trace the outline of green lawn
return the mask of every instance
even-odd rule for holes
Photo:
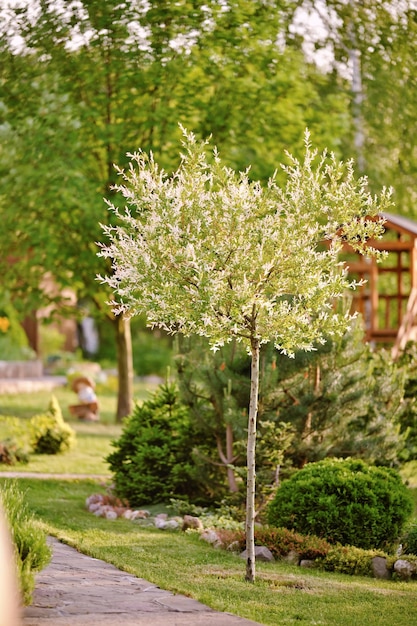
[[[70,388],[66,386],[57,387],[52,391],[38,391],[35,393],[0,394],[0,415],[7,416],[7,415],[25,418],[31,418],[34,414],[43,412],[47,409],[52,393],[58,399],[65,420],[71,422],[71,417],[68,407],[72,404],[77,404],[77,396]],[[97,394],[100,407],[100,422],[104,424],[114,424],[117,404],[116,391],[116,382],[110,381],[107,386],[97,385]],[[136,382],[134,388],[134,397],[135,401],[141,402],[147,399],[156,388],[155,383]]]
[[[98,387],[98,394],[100,405],[100,423],[94,423],[82,422],[73,418],[69,413],[68,406],[76,401],[76,394],[66,387],[58,387],[53,392],[45,391],[23,394],[10,394],[0,395],[0,441],[10,434],[10,429],[4,417],[8,416],[19,417],[24,429],[24,421],[39,413],[46,412],[52,393],[57,397],[63,413],[64,418],[76,432],[77,438],[76,446],[67,453],[60,455],[31,454],[29,463],[11,467],[0,463],[0,472],[15,470],[21,472],[65,473],[110,475],[109,468],[104,458],[111,452],[111,441],[119,437],[122,429],[121,425],[115,423],[116,399],[115,390]],[[140,402],[147,399],[156,388],[155,384],[147,383],[135,383],[135,401]]]
[[[143,528],[133,522],[124,520],[108,521],[88,513],[85,508],[85,497],[104,489],[95,482],[83,480],[72,481],[34,480],[20,478],[19,484],[26,494],[30,507],[43,522],[45,530],[90,555],[105,560],[130,573],[142,577],[163,588],[188,595],[216,609],[230,612],[270,626],[297,624],[301,625],[344,626],[391,626],[399,621],[408,626],[417,626],[417,582],[404,583],[338,575],[303,569],[281,563],[257,565],[257,580],[254,585],[244,582],[245,563],[237,556],[213,548],[198,538],[178,532]]]
[[[391,626],[399,621],[408,626],[417,626],[417,582],[404,583],[338,575],[302,569],[282,563],[257,565],[257,582],[253,585],[244,582],[245,563],[235,555],[214,549],[196,536],[144,528],[127,520],[107,521],[88,513],[85,508],[85,497],[106,489],[98,480],[40,480],[21,477],[17,480],[25,493],[30,507],[42,521],[45,531],[86,553],[105,560],[130,573],[142,577],[163,588],[188,595],[216,609],[230,612],[270,626],[302,625],[371,626]],[[1,478],[1,471],[95,474],[111,476],[104,457],[111,451],[111,441],[119,436],[122,427],[114,423],[115,393],[102,391],[99,396],[102,412],[100,424],[84,423],[70,419],[67,407],[74,402],[74,395],[69,389],[61,388],[55,391],[66,419],[77,432],[77,446],[64,455],[32,455],[29,464],[11,467],[0,465],[0,485],[9,478]],[[50,392],[0,396],[0,415],[13,415],[24,421],[36,413],[45,411],[50,399]],[[137,389],[136,398],[141,401],[149,397],[150,388]],[[412,467],[407,477],[412,487],[417,485]],[[5,422],[0,420],[0,440],[5,433]]]

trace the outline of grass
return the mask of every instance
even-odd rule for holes
[[[399,620],[408,626],[417,626],[417,583],[385,581],[305,570],[279,562],[257,565],[257,581],[252,585],[244,582],[245,563],[238,556],[213,548],[195,536],[143,527],[126,520],[107,521],[88,513],[85,508],[85,497],[104,489],[95,482],[86,480],[69,481],[47,480],[32,480],[19,478],[19,485],[24,491],[30,507],[41,520],[46,531],[91,556],[108,561],[123,570],[147,580],[163,588],[190,596],[218,610],[230,612],[268,626],[298,624],[302,626],[317,624],[324,626],[359,626],[366,623],[375,626],[389,626]]]
[[[71,422],[71,417],[68,407],[72,404],[77,404],[77,396],[70,388],[66,386],[57,387],[52,391],[38,391],[35,393],[0,394],[0,415],[7,416],[12,416],[24,418],[29,418],[36,414],[43,413],[47,408],[52,394],[55,395],[59,402],[65,420]],[[97,385],[97,394],[100,406],[100,422],[103,424],[114,424],[116,411],[117,401],[116,392],[117,394],[116,382],[110,380],[108,386]],[[135,382],[134,391],[134,398],[136,402],[141,402],[149,398],[151,393],[156,389],[155,383]]]
[[[29,463],[12,467],[0,464],[0,472],[15,470],[21,472],[95,474],[106,476],[110,476],[109,468],[105,460],[106,456],[112,451],[111,441],[119,437],[122,429],[121,424],[115,424],[116,398],[115,390],[98,387],[97,391],[100,404],[100,423],[81,422],[73,418],[69,413],[68,406],[76,401],[76,395],[68,387],[58,387],[53,392],[46,391],[24,394],[10,394],[0,395],[0,441],[10,433],[7,423],[1,416],[9,416],[18,417],[22,422],[24,428],[24,420],[43,412],[47,409],[52,393],[57,397],[63,413],[64,418],[76,432],[77,438],[76,446],[67,453],[60,455],[31,454]],[[135,383],[135,401],[140,402],[147,399],[155,389],[155,384],[147,383]]]
[[[0,464],[0,477],[2,472],[15,471],[25,473],[31,472],[59,474],[94,474],[104,476],[110,476],[109,466],[105,460],[106,456],[112,451],[111,442],[120,435],[122,427],[118,425],[109,425],[69,422],[76,432],[76,444],[74,448],[63,454],[52,455],[38,454],[31,454],[29,463],[12,466]],[[1,422],[0,417],[0,434],[4,433]]]
[[[302,569],[280,562],[257,565],[257,579],[254,586],[244,582],[245,563],[235,555],[214,549],[196,536],[141,527],[133,522],[121,519],[111,522],[94,516],[85,510],[85,497],[104,490],[104,485],[92,480],[49,480],[29,479],[22,476],[17,482],[24,491],[30,508],[41,520],[46,531],[89,555],[112,563],[119,568],[171,591],[188,595],[218,610],[230,612],[268,626],[285,625],[359,626],[370,623],[374,626],[389,626],[399,620],[408,626],[417,626],[417,582],[404,583],[346,576]],[[67,407],[75,401],[75,394],[65,387],[55,391],[66,419],[77,432],[77,447],[64,455],[32,455],[29,465],[10,467],[0,465],[0,469],[36,472],[109,475],[109,471],[104,459],[111,449],[111,440],[118,437],[122,427],[114,421],[116,402],[114,390],[99,390],[101,419],[99,424],[83,423],[71,419]],[[0,396],[0,415],[12,415],[24,420],[44,411],[49,403],[51,392]],[[153,387],[138,386],[136,390],[136,400],[145,400]],[[417,481],[413,480],[413,471],[407,478],[411,487],[417,487]],[[4,435],[0,419],[0,439]],[[0,478],[0,484],[11,479]],[[417,488],[414,492],[417,506]]]

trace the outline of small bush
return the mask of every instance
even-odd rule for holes
[[[195,443],[195,436],[189,420],[188,411],[179,401],[177,389],[171,383],[160,386],[151,399],[136,407],[133,413],[126,421],[121,437],[112,443],[115,450],[106,458],[114,474],[115,490],[118,496],[128,501],[131,506],[142,506],[151,502],[163,502],[172,497],[190,497],[196,503],[206,487],[198,480],[196,468],[192,456],[192,450]]]
[[[320,559],[320,565],[327,571],[331,571],[350,575],[365,576],[373,576],[372,559],[376,556],[386,556],[380,552],[373,550],[365,550],[351,546],[339,546],[332,547],[324,558]]]
[[[0,464],[13,465],[20,463],[27,463],[29,459],[28,454],[12,439],[8,438],[0,442]]]
[[[255,530],[255,544],[258,546],[266,546],[277,559],[285,557],[291,552],[295,552],[300,555],[300,559],[318,559],[326,556],[333,546],[325,540],[312,536],[305,536],[283,528],[266,528],[260,528]],[[216,531],[222,541],[228,546],[233,542],[238,542],[239,549],[244,550],[245,548],[246,540],[244,531],[235,531],[227,529],[220,529]]]
[[[369,466],[361,460],[345,459],[347,460],[328,459],[315,463],[310,463],[281,485],[267,511],[270,525],[287,528],[306,535],[315,535],[326,539],[330,542],[354,546],[366,549],[387,547],[398,539],[413,507],[411,495],[397,472],[389,468]]]
[[[75,443],[75,432],[63,419],[61,410],[58,402],[53,395],[48,410],[45,414],[34,416],[30,421],[30,434],[31,446],[34,452],[40,454],[55,454],[62,453],[72,448]]]
[[[35,581],[35,573],[45,567],[51,559],[51,552],[46,542],[45,534],[38,525],[36,521],[28,511],[23,495],[13,481],[1,487],[0,494],[0,499],[5,513],[15,550],[18,575],[23,602],[27,605],[31,602]]]
[[[417,555],[417,521],[413,521],[406,529],[404,534],[401,539],[402,549],[403,553]]]

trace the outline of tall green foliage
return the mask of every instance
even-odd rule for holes
[[[362,326],[359,321],[343,338],[330,340],[312,353],[297,352],[294,359],[287,359],[271,346],[264,346],[261,351],[260,368],[262,372],[259,395],[259,438],[257,448],[258,485],[265,487],[273,484],[277,470],[302,467],[306,462],[318,461],[328,456],[351,456],[382,465],[398,464],[403,457],[405,447],[409,446],[405,424],[406,418],[404,413],[408,404],[404,401],[406,373],[401,364],[397,365],[385,351],[375,352],[364,343]],[[222,348],[214,354],[210,352],[206,341],[196,338],[180,340],[180,353],[176,360],[182,398],[190,408],[193,418],[212,443],[211,462],[228,461],[238,476],[244,459],[243,443],[245,436],[245,425],[250,389],[250,359],[243,347],[235,342]],[[231,448],[228,459],[226,452],[228,429]]]
[[[162,2],[154,0],[144,3],[91,0],[69,4],[63,12],[54,0],[44,0],[36,13],[29,6],[11,6],[0,22],[0,173],[2,180],[0,215],[2,220],[0,269],[4,283],[8,285],[19,308],[26,314],[51,298],[44,290],[44,274],[52,275],[59,287],[71,286],[79,297],[92,301],[91,312],[112,326],[118,347],[119,377],[118,417],[131,412],[132,377],[128,329],[105,306],[109,294],[94,281],[95,274],[112,270],[103,259],[98,259],[94,242],[99,239],[99,222],[106,223],[112,218],[104,209],[102,197],[118,202],[111,188],[117,178],[113,163],[126,164],[126,154],[139,148],[156,153],[169,172],[177,166],[178,120],[203,135],[212,132],[228,163],[243,170],[252,162],[255,177],[267,178],[273,173],[277,153],[290,144],[300,154],[304,127],[310,126],[319,140],[335,149],[346,124],[346,98],[335,89],[322,87],[328,80],[307,64],[299,52],[284,53],[276,44],[285,17],[286,1],[267,5],[262,1],[234,0],[225,5],[215,0],[204,2]],[[58,289],[51,297],[68,312]],[[329,124],[329,108],[335,113]]]
[[[196,447],[196,453],[202,462],[208,466],[220,466],[227,481],[228,488],[231,493],[242,490],[246,451],[246,434],[247,415],[250,393],[250,358],[243,346],[234,340],[214,353],[210,351],[208,341],[198,337],[191,338],[179,338],[179,353],[176,358],[176,362],[181,398],[188,407],[195,426],[202,435],[208,450],[204,453]],[[264,414],[264,398],[269,393],[274,393],[276,380],[271,381],[265,371],[271,365],[270,350],[263,349],[261,355],[261,364],[262,376],[260,388],[259,417],[259,426],[256,463],[257,467],[258,501],[268,492],[274,484],[286,451],[293,438],[293,428],[289,423],[285,423],[280,414]]]
[[[377,190],[382,183],[395,187],[395,200],[398,213],[416,217],[415,181],[417,170],[417,164],[413,138],[416,132],[417,113],[414,95],[416,87],[416,33],[417,25],[415,3],[411,0],[388,0],[384,2],[377,0],[302,0],[291,5],[293,11],[288,18],[289,23],[295,18],[299,28],[292,28],[287,38],[287,44],[298,49],[309,40],[310,56],[325,51],[329,74],[337,80],[340,89],[349,100],[346,132],[340,137],[342,154],[354,155],[360,166],[360,171],[365,171],[369,176],[371,189]],[[322,27],[317,26],[318,21],[322,23]]]

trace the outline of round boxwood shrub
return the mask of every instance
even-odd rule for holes
[[[390,468],[370,466],[361,460],[347,459],[328,459],[307,465],[282,484],[270,505],[268,511],[268,520],[270,525],[290,529],[305,535],[310,534],[325,538],[332,543],[338,542],[366,549],[387,547],[397,540],[413,509],[412,496],[396,471]]]
[[[111,444],[116,449],[106,458],[114,475],[115,491],[118,497],[129,502],[130,506],[142,506],[153,502],[158,503],[165,502],[174,497],[192,498],[194,502],[199,500],[205,487],[198,478],[198,472],[194,462],[192,452],[197,440],[191,424],[187,408],[179,402],[177,387],[171,384],[165,384],[160,386],[152,398],[141,405],[137,405],[132,414],[126,421],[120,438]]]

